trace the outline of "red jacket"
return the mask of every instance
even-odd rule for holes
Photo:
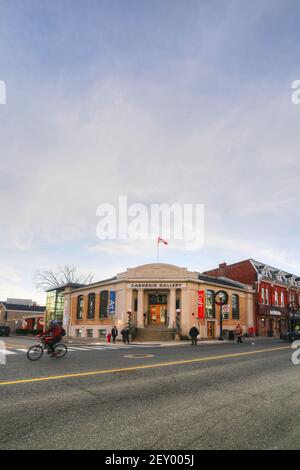
[[[43,335],[49,334],[51,335],[53,339],[57,340],[61,340],[62,336],[62,331],[63,331],[61,327],[59,326],[55,326],[57,327],[50,328],[43,333]]]

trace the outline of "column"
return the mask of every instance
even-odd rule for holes
[[[123,313],[127,314],[128,310],[131,310],[132,312],[133,293],[133,291],[132,289],[128,289],[126,295],[126,311]]]
[[[176,316],[176,289],[170,289],[169,302],[169,328],[173,328],[175,324]]]
[[[144,291],[143,289],[139,289],[138,292],[138,301],[137,320],[137,327],[139,328],[143,328],[144,326],[144,319],[143,315],[144,311]]]

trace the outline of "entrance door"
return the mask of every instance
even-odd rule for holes
[[[214,338],[215,336],[215,322],[211,321],[207,321],[207,337],[210,338]]]
[[[166,321],[166,305],[164,304],[157,304],[155,305],[150,305],[150,320],[151,324],[157,325],[164,324]]]

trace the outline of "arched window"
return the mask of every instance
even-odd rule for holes
[[[83,317],[84,300],[84,296],[82,295],[81,295],[77,297],[77,314],[76,316],[77,320],[81,320]]]
[[[95,315],[95,295],[94,293],[90,293],[88,297],[88,313],[87,318],[90,319],[94,319]]]
[[[270,289],[266,288],[265,293],[265,299],[267,306],[269,303],[269,290]]]
[[[107,318],[108,316],[108,290],[105,290],[100,292],[100,307],[99,318]]]
[[[261,303],[264,304],[265,302],[265,291],[264,287],[262,287],[261,292]]]
[[[209,318],[215,318],[215,306],[214,295],[214,291],[212,290],[206,290],[206,317]]]
[[[281,296],[280,294],[281,299],[281,303],[280,301],[281,307],[284,307],[285,303],[284,298],[284,292],[281,291]]]
[[[278,292],[279,291],[275,290],[275,296],[274,294],[275,302],[275,306],[278,306]]]
[[[239,320],[239,296],[236,294],[232,294],[232,319],[237,320]]]

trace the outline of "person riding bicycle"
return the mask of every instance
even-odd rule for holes
[[[47,343],[48,346],[51,353],[51,357],[55,357],[54,345],[61,341],[63,335],[64,336],[65,335],[65,331],[63,327],[61,326],[60,322],[56,320],[52,320],[49,325],[49,329],[37,336],[41,336],[41,337],[49,335],[53,339],[50,339]]]

